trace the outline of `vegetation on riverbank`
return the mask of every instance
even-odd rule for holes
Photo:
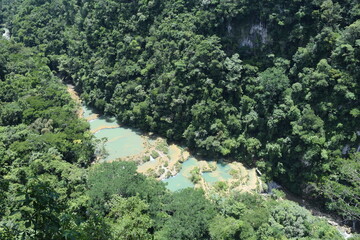
[[[251,2],[243,1],[131,1],[50,1],[20,0],[3,3],[3,17],[13,32],[13,39],[42,51],[49,60],[48,65],[64,79],[75,84],[85,102],[108,114],[115,115],[120,122],[165,136],[169,139],[184,142],[187,146],[205,154],[229,157],[259,168],[266,180],[275,179],[297,194],[314,199],[328,209],[351,221],[359,220],[359,181],[356,177],[359,167],[359,95],[359,46],[360,22],[359,4],[356,0],[286,1],[280,0]]]
[[[0,176],[0,239],[62,239],[68,230],[70,236],[81,228],[79,224],[87,219],[83,210],[86,200],[82,196],[86,188],[86,170],[94,159],[93,138],[87,131],[89,127],[88,123],[81,119],[77,118],[75,104],[69,97],[64,86],[52,73],[47,65],[47,60],[42,53],[34,49],[26,48],[20,43],[12,43],[8,41],[0,40]]]
[[[240,195],[235,193],[224,195],[214,192],[207,199],[201,190],[188,189],[175,193],[169,192],[161,182],[137,173],[135,164],[130,162],[118,162],[89,165],[93,161],[94,143],[87,121],[77,118],[76,104],[71,99],[62,83],[54,76],[46,65],[46,59],[37,51],[18,44],[0,40],[0,58],[2,69],[0,83],[2,92],[0,106],[0,159],[1,163],[0,182],[0,239],[7,239],[130,239],[199,239],[203,238],[226,239],[241,237],[243,239],[266,239],[271,236],[285,238],[290,236],[318,237],[322,239],[342,239],[336,230],[323,221],[315,220],[307,211],[300,213],[303,209],[282,200],[268,201],[259,196],[251,194]],[[303,222],[284,222],[268,209],[276,208],[290,218],[301,218]],[[236,223],[227,229],[220,226],[226,222]],[[289,205],[295,211],[288,215]]]
[[[337,234],[325,224],[315,221],[300,209],[285,202],[256,200],[257,196],[242,195],[234,202],[250,202],[244,214],[229,215],[212,200],[205,199],[201,191],[187,190],[176,194],[167,193],[162,210],[158,211],[141,187],[156,184],[139,174],[129,173],[129,177],[138,176],[140,185],[131,185],[134,189],[118,192],[104,191],[106,207],[96,205],[97,197],[90,194],[92,185],[86,182],[87,168],[93,159],[93,141],[86,122],[78,119],[73,103],[52,71],[66,81],[74,83],[85,102],[107,114],[115,115],[120,121],[147,131],[153,131],[172,140],[180,141],[204,154],[231,158],[259,168],[266,180],[275,179],[293,192],[314,200],[324,208],[342,217],[344,221],[355,223],[360,220],[360,192],[359,115],[360,7],[357,0],[333,0],[211,1],[154,0],[150,1],[119,1],[5,0],[1,4],[0,20],[12,31],[10,42],[1,40],[0,57],[0,119],[1,189],[0,236],[5,239],[24,238],[53,239],[72,238],[81,239],[147,237],[151,235],[158,239],[177,238],[207,238],[222,239],[240,237],[244,239],[295,238],[314,238],[337,239]],[[302,222],[283,221],[275,217],[284,213]],[[251,209],[251,205],[282,209],[275,213],[260,207],[261,213]],[[195,215],[185,214],[192,208],[201,210]],[[123,179],[113,186],[115,190],[122,187]],[[144,214],[140,220],[133,216],[135,212]],[[220,184],[217,188],[221,191],[227,187]],[[115,168],[118,163],[111,163],[109,168]]]
[[[137,171],[147,176],[162,180],[177,175],[182,168],[180,165],[190,157],[190,153],[184,149],[175,144],[168,145],[167,140],[155,135],[151,133],[143,133],[132,131],[124,135],[117,135],[111,134],[111,130],[106,130],[109,135],[104,135],[110,137],[100,141],[102,142],[98,148],[108,149],[111,153],[111,146],[107,145],[120,139],[127,138],[129,142],[132,137],[136,137],[141,140],[133,144],[139,144],[142,150],[135,153],[128,152],[129,155],[120,157],[113,154],[105,154],[99,150],[96,162],[129,161],[133,162],[138,166]],[[223,181],[226,185],[229,191],[254,191],[259,192],[262,190],[260,181],[256,175],[255,169],[246,169],[243,164],[236,162],[229,164],[232,174],[230,178],[222,178],[216,170],[217,166],[215,161],[198,160],[199,156],[196,158],[192,157],[193,161],[193,165],[184,176],[191,180],[191,173],[193,167],[199,168],[198,177],[195,187],[200,188],[207,192],[211,191],[213,186],[205,181],[202,176],[204,172],[211,172],[211,176],[219,181]],[[120,128],[112,119],[100,116],[86,109],[84,118],[89,121],[95,121],[90,124],[90,131],[94,133],[103,129]],[[120,149],[128,147],[124,142],[120,142],[112,146]],[[80,100],[73,95],[72,87],[68,86],[68,90],[76,102]],[[102,118],[101,124],[96,123],[99,117]],[[93,123],[96,125],[91,127]]]

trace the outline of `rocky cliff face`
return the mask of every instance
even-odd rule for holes
[[[258,22],[260,23],[254,23],[246,27],[241,29],[241,36],[239,39],[239,46],[242,47],[250,47],[248,48],[260,47],[261,45],[265,45],[269,40],[268,32],[266,27],[264,23]]]
[[[3,32],[2,37],[6,39],[6,40],[10,40],[10,33],[9,29],[5,28],[2,29],[4,33]]]
[[[267,44],[271,42],[271,38],[267,27],[265,23],[260,21],[255,21],[237,22],[233,21],[226,25],[226,29],[227,37],[231,38],[236,44],[239,48],[249,52],[265,49],[264,48]]]

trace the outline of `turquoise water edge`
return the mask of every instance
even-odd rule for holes
[[[108,154],[101,162],[104,162],[139,154],[144,150],[144,139],[141,134],[129,128],[120,127],[115,118],[97,117],[91,108],[83,106],[83,117],[91,119],[89,122],[91,131],[94,131],[94,135],[99,139],[103,138],[107,139],[104,146]],[[199,162],[196,158],[192,156],[182,163],[182,167],[179,173],[172,177],[163,180],[163,182],[167,183],[167,188],[172,191],[175,191],[190,187],[194,187],[194,184],[190,180],[190,171],[195,167],[199,167]],[[217,169],[211,172],[205,172],[202,176],[207,183],[212,184],[218,181],[225,181],[233,177],[228,173],[231,169],[229,165],[220,163],[216,163]]]

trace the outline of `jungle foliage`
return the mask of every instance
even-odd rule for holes
[[[71,105],[68,98],[62,96],[59,85],[50,84],[53,77],[47,66],[65,81],[74,83],[86,102],[107,114],[116,116],[120,122],[158,133],[172,140],[183,142],[188,146],[210,156],[230,158],[260,168],[266,180],[275,179],[293,192],[315,200],[325,208],[349,221],[360,221],[360,182],[358,174],[360,170],[360,131],[359,127],[360,105],[360,5],[357,0],[260,0],[255,2],[246,0],[190,0],[136,0],[132,1],[112,0],[95,1],[91,0],[5,0],[3,4],[0,19],[10,27],[13,40],[33,49],[20,48],[24,55],[31,54],[30,60],[41,54],[38,60],[15,61],[17,57],[7,52],[15,51],[17,44],[0,48],[1,121],[5,138],[3,153],[15,148],[19,157],[2,157],[5,165],[3,176],[13,172],[13,158],[27,162],[34,150],[42,152],[54,148],[65,162],[82,168],[87,166],[91,158],[91,144],[84,148],[71,144],[73,140],[90,141],[90,137],[85,134],[86,123],[77,120],[63,106]],[[249,221],[238,222],[226,215],[213,217],[210,209],[205,219],[224,224],[230,228],[203,227],[199,225],[198,229],[211,229],[206,233],[189,233],[184,239],[211,237],[215,239],[226,239],[241,233]],[[148,212],[153,207],[140,196],[129,192],[132,203],[125,203],[122,196],[110,199],[115,190],[109,185],[109,193],[94,199],[101,199],[125,214],[132,214],[127,209],[133,204],[140,207],[136,211]],[[172,233],[171,225],[162,224],[162,228],[149,226],[149,232],[164,239]],[[276,239],[280,236],[293,237],[291,231],[280,227],[281,232],[268,233]],[[144,226],[157,225],[152,212],[141,221]],[[254,223],[251,227],[259,234],[261,227]],[[301,230],[304,237],[309,236],[312,230]],[[74,120],[74,126],[63,122],[69,118]],[[116,231],[127,228],[123,224]],[[107,210],[111,217],[117,215]],[[95,211],[105,211],[95,207]],[[129,225],[133,219],[129,216]]]

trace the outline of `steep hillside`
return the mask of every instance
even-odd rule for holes
[[[106,114],[115,115],[120,122],[146,130],[155,132],[169,139],[179,141],[204,154],[234,159],[259,168],[266,180],[274,179],[280,182],[293,192],[315,200],[325,208],[342,216],[344,220],[356,223],[360,218],[360,182],[358,175],[360,168],[360,130],[359,125],[360,107],[360,63],[360,7],[357,0],[280,0],[266,1],[232,0],[228,1],[212,0],[193,1],[173,0],[166,1],[156,0],[118,1],[108,0],[60,1],[23,0],[15,7],[3,6],[9,11],[3,17],[13,32],[13,39],[40,50],[49,60],[49,66],[65,80],[74,84],[84,100]]]

